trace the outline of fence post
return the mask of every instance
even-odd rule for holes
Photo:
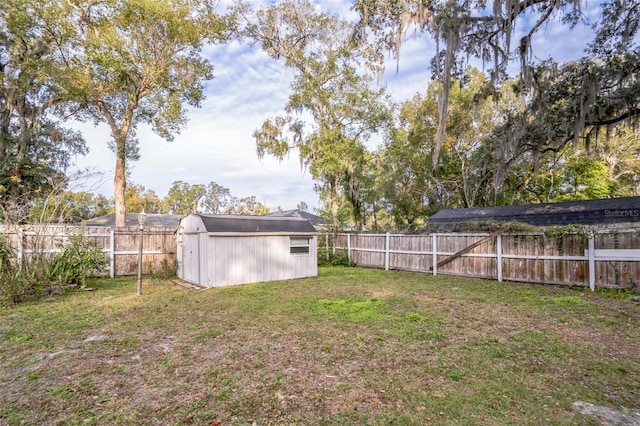
[[[497,278],[498,282],[502,282],[503,278],[502,261],[502,239],[500,234],[496,236],[496,241],[497,269]]]
[[[386,231],[385,242],[385,270],[389,270],[389,262],[390,252],[389,254],[390,248],[390,233]]]
[[[337,239],[338,234],[336,230],[333,234],[333,238],[332,243],[333,241],[332,248],[332,253],[335,257],[336,253],[336,249]]]
[[[325,235],[325,243],[326,251],[325,255],[327,262],[330,258],[329,245],[329,234],[328,231]],[[335,243],[334,244],[335,246]]]
[[[591,291],[595,291],[595,243],[594,234],[591,230],[588,235],[588,258],[589,280],[589,286]]]
[[[109,256],[110,266],[110,278],[114,278],[115,276],[115,232],[113,228],[110,228],[110,252]]]
[[[17,262],[18,268],[21,268],[23,263],[24,245],[24,231],[22,227],[18,227],[17,232],[18,241],[17,244]]]
[[[349,262],[351,262],[351,244],[350,233],[347,233],[347,254]]]
[[[432,267],[433,275],[436,276],[437,274],[437,234],[435,233],[433,234],[432,235]]]

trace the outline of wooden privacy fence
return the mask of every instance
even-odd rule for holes
[[[401,234],[364,234],[344,233],[320,235],[318,241],[319,257],[332,253],[344,253],[358,266],[464,276],[524,282],[589,286],[592,290],[599,287],[640,289],[640,230],[597,230],[584,235],[576,234],[549,236],[541,233],[469,234],[442,233],[413,235]],[[26,263],[39,256],[52,256],[63,251],[62,247],[71,235],[84,235],[96,243],[110,262],[108,276],[136,275],[140,234],[138,227],[122,228],[45,225],[0,226],[0,238],[14,251],[16,264]],[[143,234],[143,272],[156,272],[175,267],[176,259],[176,240],[173,228],[145,228]]]
[[[139,252],[140,232],[137,227],[119,228],[79,226],[45,225],[25,225],[23,226],[0,226],[0,236],[15,254],[15,261],[19,266],[38,257],[51,257],[62,252],[64,246],[72,235],[83,235],[95,243],[107,257],[109,264],[108,276],[136,275]],[[173,268],[176,261],[176,241],[174,229],[146,227],[142,233],[143,245],[143,272],[158,272],[168,268]]]
[[[319,247],[323,248],[325,253],[343,253],[358,266],[424,272],[491,279],[523,282],[588,286],[593,290],[598,287],[640,289],[640,230],[597,230],[584,235],[572,234],[552,237],[541,233],[521,234],[514,233],[474,234],[441,233],[417,235],[395,234],[362,234],[342,233],[335,235],[323,234],[319,240]]]

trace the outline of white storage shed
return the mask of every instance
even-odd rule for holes
[[[317,277],[317,237],[315,229],[307,219],[286,217],[246,216],[191,214],[181,219],[177,232],[178,277],[188,282],[204,287],[216,287],[266,281],[270,281],[312,277]]]

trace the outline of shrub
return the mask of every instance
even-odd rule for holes
[[[12,269],[12,261],[15,257],[14,251],[9,245],[6,240],[5,235],[0,235],[0,274],[1,274]]]
[[[82,235],[72,235],[63,247],[63,252],[57,255],[50,264],[49,273],[50,280],[56,282],[60,285],[77,285],[84,287],[87,277],[98,275],[103,272],[108,263],[106,258],[95,242]]]
[[[338,266],[353,267],[357,265],[353,262],[351,262],[346,254],[330,254],[328,259],[323,259],[319,261],[319,265],[324,266]]]
[[[162,259],[161,264],[159,270],[154,270],[151,264],[147,264],[147,274],[152,278],[168,280],[171,279],[176,278],[177,274],[178,262],[177,260],[170,261],[166,259]]]
[[[18,273],[19,271],[14,264],[13,261],[15,254],[12,248],[8,244],[4,235],[0,236],[0,306],[9,303],[16,303],[22,299],[24,290],[20,277]]]
[[[2,266],[0,269],[0,305],[14,304],[38,297],[48,290],[49,282],[47,278],[47,265],[42,261],[29,263],[20,267],[9,261],[5,263],[3,258]]]
[[[74,235],[69,238],[67,243],[62,246],[63,251],[51,259],[44,256],[35,256],[28,260],[24,258],[22,266],[15,263],[15,254],[4,238],[0,238],[0,305],[19,303],[48,294],[63,292],[65,287],[70,285],[85,286],[87,277],[97,275],[103,272],[108,263],[106,258],[98,246],[88,238],[80,235]]]

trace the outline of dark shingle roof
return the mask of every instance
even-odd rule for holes
[[[176,229],[180,221],[185,215],[161,214],[147,214],[145,225],[145,227],[168,228]],[[84,221],[84,224],[88,226],[94,226],[115,227],[115,213],[102,216]],[[126,213],[126,227],[138,227],[138,213]]]
[[[212,215],[198,214],[205,226],[207,232],[212,233],[315,233],[316,231],[312,224],[306,219],[295,217],[246,216],[224,215]]]
[[[604,225],[635,222],[640,223],[640,197],[634,197],[616,198],[596,200],[504,206],[495,207],[441,210],[429,219],[429,224],[445,224],[467,222],[506,222],[510,221],[524,223],[536,226],[569,225],[573,224],[592,225]]]

